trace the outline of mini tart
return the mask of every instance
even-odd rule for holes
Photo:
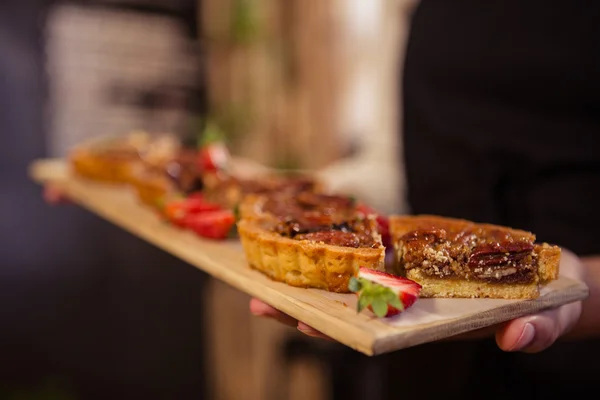
[[[133,151],[119,151],[115,150],[111,151],[101,152],[94,151],[86,148],[78,148],[71,152],[69,158],[70,164],[75,174],[88,179],[98,181],[110,183],[128,183],[130,182],[133,169],[139,160],[138,154]]]
[[[140,202],[146,205],[153,207],[160,208],[160,204],[161,200],[174,190],[174,186],[162,170],[150,170],[142,168],[138,168],[134,173],[133,171],[130,181],[131,185],[135,191]]]
[[[240,218],[245,219],[254,219],[264,221],[277,221],[294,217],[306,213],[338,214],[339,219],[346,219],[353,218],[358,212],[354,200],[347,196],[331,195],[309,191],[306,191],[292,194],[284,192],[278,192],[267,195],[253,194],[247,195],[239,205],[239,210]]]
[[[93,180],[111,183],[130,183],[132,173],[137,164],[142,161],[142,153],[150,145],[152,138],[148,133],[135,131],[124,135],[102,137],[85,142],[75,147],[69,154],[69,161],[75,174]]]
[[[131,183],[135,190],[140,201],[145,204],[155,207],[160,207],[162,200],[169,196],[178,194],[185,195],[202,189],[202,181],[200,175],[197,170],[196,155],[196,151],[185,150],[181,150],[170,159],[164,160],[159,164],[152,164],[145,162],[138,164],[131,175]]]
[[[307,240],[299,240],[283,236],[270,230],[272,226],[262,224],[258,220],[242,219],[237,224],[238,231],[249,265],[275,280],[299,287],[309,287],[344,293],[348,292],[348,283],[351,277],[355,276],[360,266],[378,270],[384,270],[384,262],[385,250],[381,243],[381,237],[374,231],[375,247],[346,247],[326,244],[322,242]]]
[[[535,235],[529,232],[496,225],[475,223],[470,221],[427,215],[416,216],[391,216],[390,221],[390,229],[395,252],[395,273],[406,277],[422,285],[421,297],[514,298],[529,299],[538,298],[540,285],[558,278],[560,255],[560,247],[535,243]]]
[[[176,155],[180,148],[180,142],[176,137],[166,134],[158,134],[154,135],[141,131],[135,131],[124,135],[103,137],[88,141],[79,145],[72,150],[69,156],[72,168],[76,174],[94,180],[113,183],[131,183],[134,179],[133,175],[141,167],[159,167]]]

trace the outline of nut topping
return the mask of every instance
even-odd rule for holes
[[[476,246],[472,251],[468,261],[469,267],[478,267],[505,266],[514,265],[529,255],[530,255],[534,247],[532,243],[520,241],[521,242],[486,243]]]

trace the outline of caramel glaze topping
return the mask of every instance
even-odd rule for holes
[[[269,198],[263,207],[263,211],[268,212],[278,217],[287,218],[323,218],[333,220],[343,220],[349,218],[354,215],[355,209],[352,199],[346,197],[314,193],[310,192],[300,192],[294,196],[284,195],[280,196],[274,195]]]
[[[443,278],[458,278],[491,282],[514,283],[531,283],[537,279],[536,264],[537,255],[534,251],[534,235],[521,234],[501,229],[485,228],[473,226],[459,229],[442,229],[434,227],[412,231],[402,236],[399,240],[399,252],[403,266],[407,269],[418,268],[426,274]]]
[[[278,222],[272,230],[283,236],[298,240],[308,240],[331,245],[356,248],[363,247],[379,247],[372,235],[376,232],[374,220],[357,217],[353,201],[350,197],[328,195],[309,192],[303,192],[293,197],[287,196],[280,198],[273,196],[264,205],[263,210],[272,214],[278,218]]]
[[[317,217],[313,214],[296,218],[286,219],[282,220],[275,226],[274,231],[283,236],[298,240],[308,240],[331,245],[356,248],[363,247],[368,247],[375,248],[379,246],[372,236],[375,233],[373,221],[368,219],[356,219],[345,221],[336,221],[330,216],[324,216]]]

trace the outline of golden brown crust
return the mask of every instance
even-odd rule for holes
[[[385,250],[383,246],[376,248],[353,248],[329,245],[322,243],[303,240],[296,240],[284,237],[263,228],[257,220],[246,220],[239,221],[237,225],[238,231],[249,265],[253,268],[259,270],[275,280],[283,282],[293,286],[318,288],[336,292],[348,293],[348,281],[356,272],[360,266],[380,270],[384,269]]]
[[[558,278],[560,261],[561,254],[561,250],[559,247],[550,245],[546,243],[540,245],[536,245],[535,251],[538,256],[538,262],[539,268],[538,272],[541,283],[544,283]]]
[[[111,157],[101,153],[97,153],[85,148],[77,148],[69,155],[70,164],[73,170],[78,175],[93,180],[110,183],[129,183],[131,179],[132,171],[139,159],[132,155],[131,157]]]
[[[263,211],[263,207],[268,197],[254,194],[250,194],[246,195],[239,205],[239,214],[241,219],[250,220],[271,220],[275,218],[275,216],[267,212]]]
[[[174,190],[173,186],[168,178],[164,174],[157,172],[153,173],[149,171],[139,171],[132,174],[130,182],[136,193],[139,200],[144,204],[154,207],[158,207],[160,202],[166,195]]]
[[[420,283],[423,287],[422,297],[482,297],[505,298],[536,298],[539,294],[539,285],[558,278],[560,255],[560,247],[544,244],[535,244],[535,235],[530,232],[497,225],[477,223],[460,219],[447,218],[433,215],[418,215],[414,216],[390,216],[390,231],[395,248],[395,273],[406,276]],[[427,261],[417,265],[405,264],[406,240],[406,235],[416,231],[424,231],[432,229],[454,231],[477,232],[484,235],[501,236],[510,237],[510,241],[527,243],[531,252],[530,260],[526,267],[515,267],[515,263],[503,269],[491,269],[492,273],[499,273],[494,280],[490,277],[480,278],[467,274],[463,276],[454,274],[443,276],[445,274],[434,275],[426,268],[425,263],[430,268],[438,268],[436,263]],[[522,280],[517,280],[517,271],[526,271],[518,268],[529,268],[528,279]],[[464,270],[469,269],[464,262],[454,260],[453,263],[459,262]],[[504,270],[515,277],[502,277]],[[426,245],[423,251],[432,251]],[[465,256],[457,260],[465,260]]]
[[[496,284],[487,282],[459,280],[442,279],[423,275],[417,268],[407,271],[406,277],[417,282],[422,285],[420,297],[425,298],[490,298],[513,299],[533,299],[539,297],[539,287],[537,283],[521,284]]]

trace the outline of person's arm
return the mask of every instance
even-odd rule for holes
[[[485,337],[495,334],[497,344],[503,351],[519,351],[533,353],[541,351],[549,347],[560,338],[566,340],[594,336],[600,334],[600,317],[596,312],[600,306],[600,256],[580,258],[571,252],[563,249],[560,268],[560,275],[586,282],[590,290],[590,297],[583,302],[579,301],[539,313],[519,318],[501,325],[455,337],[448,340],[461,340]],[[250,310],[254,315],[271,318],[291,326],[297,326],[298,330],[310,336],[331,339],[307,325],[284,314],[257,299],[251,299]]]

